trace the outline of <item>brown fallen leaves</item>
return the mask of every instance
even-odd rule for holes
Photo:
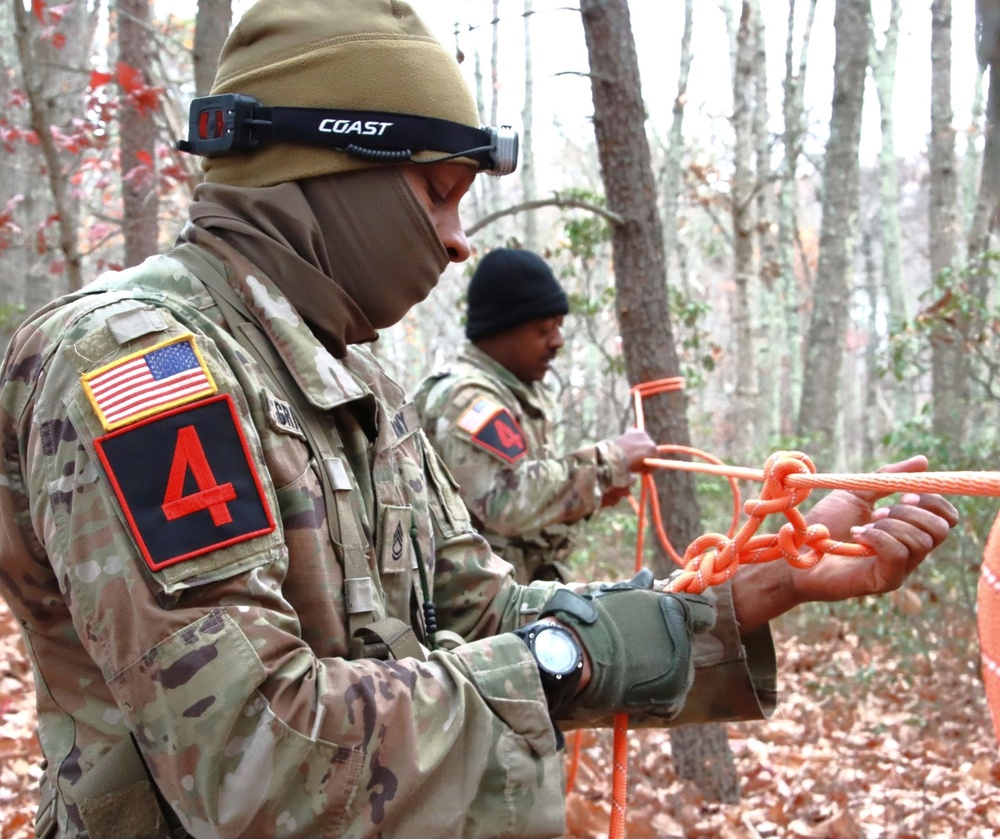
[[[692,784],[677,778],[671,762],[669,734],[658,730],[630,733],[627,839],[882,839],[987,839],[1000,836],[1000,751],[994,738],[979,679],[974,614],[958,604],[953,610],[936,612],[932,621],[918,613],[816,610],[810,618],[784,619],[775,626],[782,691],[778,710],[770,721],[729,725],[730,741],[742,783],[742,802],[726,806],[705,802]],[[24,649],[7,607],[0,600],[0,838],[30,839],[39,755],[34,737],[33,684]],[[585,731],[575,787],[567,799],[567,838],[596,839],[607,836],[610,820],[612,734]]]

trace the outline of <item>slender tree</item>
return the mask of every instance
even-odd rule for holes
[[[804,381],[798,416],[798,436],[809,441],[818,462],[833,465],[837,440],[836,432],[841,413],[841,376],[854,266],[853,262],[859,194],[859,151],[864,83],[867,67],[870,9],[869,0],[837,0],[834,21],[836,36],[833,96],[829,136],[824,159],[822,217],[817,274],[812,294],[812,311],[805,351]]]
[[[661,180],[661,190],[663,213],[665,264],[669,267],[677,244],[677,216],[682,185],[682,163],[685,147],[683,132],[683,125],[688,83],[693,55],[691,44],[693,29],[693,0],[684,0],[684,23],[680,47],[680,59],[677,92],[673,102],[671,127],[668,135],[666,159]]]
[[[795,415],[794,406],[801,393],[802,381],[799,274],[808,280],[809,269],[805,254],[800,254],[800,270],[796,272],[798,163],[801,157],[804,128],[804,95],[809,47],[817,0],[809,0],[797,63],[795,59],[795,40],[796,0],[790,0],[787,21],[782,105],[783,123],[783,152],[778,199],[778,305],[773,306],[771,320],[773,339],[770,344],[774,364],[779,370],[773,381],[771,402],[775,407],[774,425],[782,435],[791,435],[794,431],[791,420]]]
[[[158,252],[159,223],[158,216],[159,205],[155,149],[157,133],[152,111],[147,100],[136,97],[136,92],[148,89],[151,83],[151,66],[149,30],[151,15],[150,0],[116,0],[119,46],[119,81],[123,88],[119,120],[123,206],[123,225],[125,240],[124,264],[131,266]]]
[[[899,202],[898,165],[895,150],[893,100],[900,18],[902,14],[902,0],[891,0],[889,21],[884,34],[884,45],[879,50],[873,38],[870,47],[870,60],[880,109],[881,141],[879,156],[880,188],[879,216],[882,248],[882,283],[885,289],[891,326],[899,326],[908,320],[908,306],[902,274],[901,250],[902,238],[898,208]]]
[[[192,53],[194,72],[196,97],[209,95],[217,68],[219,55],[232,23],[232,0],[199,0],[195,22],[194,43]]]
[[[733,81],[733,105],[734,159],[730,198],[733,233],[733,275],[735,288],[732,297],[732,314],[734,345],[732,354],[735,379],[734,396],[727,410],[731,442],[729,456],[737,462],[744,462],[750,451],[757,429],[757,405],[758,399],[753,301],[757,291],[755,263],[755,191],[753,114],[755,93],[756,19],[756,0],[743,0],[738,26]]]
[[[932,18],[931,67],[931,130],[929,147],[930,171],[928,218],[929,251],[931,276],[936,279],[955,267],[959,237],[955,136],[951,98],[952,28],[951,0],[933,0],[931,7]],[[958,333],[945,323],[937,323],[931,332],[931,354],[934,432],[952,452],[959,446],[964,437],[965,417],[964,403],[967,397],[964,350]]]
[[[977,58],[988,80],[988,91],[985,109],[986,123],[982,171],[976,209],[968,237],[970,257],[976,258],[989,249],[991,237],[997,226],[997,214],[1000,207],[1000,123],[1000,0],[976,0],[977,36]],[[979,288],[980,296],[985,289]]]
[[[48,183],[52,200],[44,199],[45,210],[37,215],[56,218],[58,241],[67,290],[75,290],[82,286],[82,260],[79,237],[80,198],[71,186],[68,156],[60,152],[54,133],[65,127],[69,117],[68,100],[82,93],[82,71],[75,74],[53,69],[73,65],[75,57],[81,69],[87,43],[86,9],[80,5],[59,21],[62,37],[56,40],[54,36],[43,38],[41,34],[47,12],[44,6],[31,15],[20,0],[13,0],[17,47],[22,79],[28,102],[31,127],[37,139],[41,157],[40,171]],[[36,261],[34,265],[26,265],[27,278],[24,301],[27,308],[33,309],[51,295],[51,283],[44,278],[52,272]],[[34,192],[30,185],[35,179],[29,178],[25,189]],[[60,59],[56,57],[65,46],[66,54]],[[35,299],[32,292],[43,295],[41,300]]]
[[[893,101],[896,73],[896,65],[902,4],[901,0],[891,0],[889,18],[884,34],[884,43],[880,49],[876,43],[873,30],[869,50],[869,57],[879,105],[881,136],[879,155],[879,194],[878,227],[881,244],[881,286],[884,291],[890,330],[898,330],[908,323],[910,306],[902,269],[902,233],[899,212],[899,167],[895,151],[895,127]],[[893,390],[895,405],[894,419],[905,422],[913,418],[915,410],[913,380],[897,382]],[[879,331],[873,328],[869,333],[866,355],[866,370],[870,376],[877,373],[873,362],[879,351]],[[873,426],[878,413],[870,412],[865,419],[866,431],[865,442],[867,454],[874,454],[870,449],[878,432]],[[880,296],[874,293],[870,298],[872,325],[880,303]],[[869,258],[874,259],[874,243],[868,242],[866,266]],[[872,396],[877,386],[873,379],[869,384]],[[873,275],[866,268],[866,280],[870,281]]]
[[[595,130],[600,166],[609,209],[623,218],[611,231],[617,296],[616,309],[622,337],[627,379],[634,385],[680,374],[668,300],[662,228],[658,211],[638,65],[627,0],[581,0],[581,11],[590,64]],[[694,780],[708,797],[729,802],[739,798],[739,783],[723,725],[683,726],[671,732],[678,772]],[[659,486],[667,531],[682,549],[700,534],[700,515],[693,482],[687,472],[668,472]],[[653,396],[645,412],[647,430],[654,440],[691,444],[683,391]],[[658,557],[656,570],[661,574],[671,569]]]
[[[520,160],[519,170],[524,201],[534,201],[537,197],[537,185],[533,149],[533,72],[531,26],[533,13],[533,0],[523,0],[524,62],[524,101],[521,114]],[[524,215],[524,227],[523,234],[525,246],[531,250],[537,251],[540,247],[536,214],[530,212]]]

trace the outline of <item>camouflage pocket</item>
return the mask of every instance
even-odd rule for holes
[[[459,494],[459,487],[440,459],[433,451],[424,437],[425,459],[425,470],[429,484],[428,499],[431,512],[443,535],[447,539],[473,530],[467,509]]]

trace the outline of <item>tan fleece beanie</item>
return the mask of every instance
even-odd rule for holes
[[[397,0],[258,0],[234,27],[222,50],[212,94],[232,93],[250,95],[266,106],[342,109],[398,113],[448,120],[479,128],[476,105],[454,57],[433,36],[408,3]],[[330,148],[274,142],[249,152],[203,159],[206,180],[244,187],[261,187],[294,180],[385,164],[357,158]],[[414,159],[431,159],[445,152],[428,151],[415,154]]]

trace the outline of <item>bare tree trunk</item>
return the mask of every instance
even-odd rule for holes
[[[623,217],[623,223],[613,226],[612,245],[617,291],[617,312],[622,336],[627,376],[632,385],[679,374],[679,368],[669,311],[662,229],[656,205],[655,190],[636,53],[627,0],[582,0],[581,12],[590,63],[595,131],[601,170],[609,209]],[[693,727],[689,733],[705,747],[686,768],[706,794],[727,801],[739,800],[739,783],[723,725]],[[693,483],[688,473],[672,472],[664,476],[660,489],[667,531],[684,548],[697,536],[702,526]],[[653,439],[688,444],[690,437],[683,391],[654,396],[646,411],[646,427]],[[657,572],[669,570],[661,559]]]
[[[53,212],[57,216],[59,248],[62,254],[67,286],[69,290],[76,290],[82,286],[82,262],[79,243],[79,202],[70,187],[67,165],[57,147],[51,130],[60,124],[57,102],[66,91],[57,89],[58,79],[53,84],[44,68],[57,66],[54,47],[40,38],[36,21],[19,0],[14,0],[13,5],[16,28],[16,39],[22,78],[28,98],[31,116],[31,126],[37,136],[54,207]],[[71,27],[74,20],[79,21],[77,36],[86,30],[86,9],[79,6],[64,24]],[[81,50],[79,37],[75,43],[76,49]],[[43,281],[39,284],[44,290],[49,284]]]
[[[498,105],[500,88],[498,63],[499,59],[499,44],[500,0],[493,0],[492,35],[492,43],[490,65],[491,91],[489,125],[496,126],[498,118]],[[485,181],[485,193],[487,197],[487,211],[493,211],[497,209],[499,202],[499,188],[498,179],[492,178],[481,179]]]
[[[878,312],[878,281],[876,263],[870,226],[866,224],[862,237],[861,246],[864,268],[864,288],[868,301],[868,320],[867,324],[868,340],[865,349],[865,373],[863,391],[858,403],[866,408],[860,412],[859,424],[861,428],[861,453],[863,463],[870,463],[874,460],[878,440],[881,436],[878,420],[879,413],[874,408],[878,399],[877,385],[878,379],[877,361],[878,355],[878,343],[876,339],[878,332],[877,316]]]
[[[962,162],[961,185],[962,198],[961,203],[964,222],[970,230],[978,202],[979,183],[981,179],[981,157],[977,150],[977,143],[983,133],[982,122],[985,110],[983,94],[984,71],[981,65],[974,84],[969,126],[965,133],[965,149]]]
[[[536,200],[537,195],[537,186],[532,143],[533,137],[533,74],[531,28],[533,12],[533,0],[523,0],[524,53],[525,81],[520,144],[520,176],[524,201]],[[534,251],[539,250],[539,241],[536,213],[529,212],[524,215],[524,241],[527,248]]]
[[[779,406],[773,394],[780,393],[783,386],[782,364],[790,355],[788,346],[772,339],[782,331],[775,322],[784,318],[783,294],[780,284],[781,270],[779,231],[779,213],[772,161],[773,143],[769,127],[769,108],[765,27],[760,3],[755,0],[753,10],[755,35],[753,129],[756,159],[756,239],[759,251],[756,280],[759,300],[754,315],[757,356],[754,360],[756,375],[756,415],[759,429],[749,445],[756,449],[778,430],[779,419],[771,413]]]
[[[795,405],[801,394],[802,380],[800,310],[800,293],[795,267],[795,257],[797,242],[797,167],[802,148],[804,107],[803,103],[808,51],[817,2],[810,0],[803,30],[801,48],[797,65],[794,56],[794,37],[796,10],[796,0],[790,0],[786,34],[785,71],[783,86],[783,135],[784,157],[779,194],[778,257],[780,270],[778,316],[774,319],[773,344],[781,349],[779,374],[772,392],[772,401],[776,408],[774,423],[782,436],[791,436],[794,431],[792,419],[795,415]]]
[[[929,254],[932,279],[955,267],[957,251],[958,229],[957,176],[955,157],[955,138],[951,100],[952,23],[951,0],[932,0],[931,83],[931,130],[929,146]],[[950,449],[959,446],[964,437],[965,415],[964,404],[967,398],[966,376],[964,372],[963,347],[957,331],[944,324],[936,324],[931,335],[933,410],[933,424],[936,435]]]
[[[879,221],[882,251],[882,285],[887,299],[889,331],[900,329],[909,320],[909,305],[902,273],[902,235],[898,209],[899,201],[898,166],[894,146],[894,126],[893,99],[899,31],[899,22],[902,12],[902,0],[891,0],[889,21],[885,33],[885,43],[880,51],[876,46],[873,33],[869,54],[880,108],[881,144],[879,155],[880,188],[879,193]],[[908,422],[914,415],[915,400],[912,379],[895,383],[893,390],[895,398],[895,418]],[[869,333],[869,348],[873,351],[877,350],[877,329]],[[873,306],[878,306],[877,294],[871,301]],[[873,257],[872,246],[868,244]]]
[[[833,96],[829,135],[824,162],[822,217],[817,274],[812,296],[813,306],[805,353],[803,390],[798,417],[798,435],[808,441],[819,463],[836,464],[836,428],[841,415],[841,377],[854,264],[854,242],[859,195],[859,151],[863,94],[867,63],[870,11],[869,0],[837,0],[835,13],[836,47]]]
[[[774,175],[771,162],[772,142],[769,127],[768,82],[766,69],[767,63],[765,28],[759,0],[753,2],[753,15],[755,39],[754,74],[755,99],[753,110],[753,128],[756,156],[757,207],[759,252],[758,275],[762,284],[771,288],[780,270],[777,257],[777,214],[773,184]]]
[[[674,100],[672,122],[668,139],[666,159],[663,172],[661,190],[663,206],[665,263],[669,272],[670,263],[675,251],[677,239],[677,214],[682,183],[682,162],[685,146],[683,134],[683,123],[688,81],[692,59],[691,42],[693,26],[693,0],[685,0],[685,19],[680,48],[680,64],[677,94]]]
[[[152,114],[140,109],[123,90],[119,116],[123,206],[123,223],[125,244],[124,264],[131,266],[158,252],[158,217],[159,203],[155,153],[156,129]],[[150,0],[117,0],[120,61],[136,72],[143,85],[150,84]]]
[[[195,82],[195,96],[205,96],[209,94],[213,83],[221,50],[232,24],[232,0],[199,0],[195,22],[194,43],[192,52]]]
[[[745,462],[756,438],[758,397],[752,301],[757,293],[754,251],[754,160],[753,105],[755,86],[754,58],[756,54],[755,13],[755,0],[743,0],[736,42],[735,70],[733,78],[733,94],[734,168],[730,195],[733,231],[733,272],[735,284],[732,308],[735,380],[734,397],[728,411],[728,425],[731,430],[728,457],[735,462]]]
[[[480,124],[486,126],[486,119],[481,58],[478,50],[474,50],[473,72],[477,111]],[[467,205],[470,209],[470,217],[481,218],[489,212],[483,205],[483,191],[486,187],[485,178],[477,178],[467,196]],[[459,63],[463,63],[466,58],[460,44],[460,25],[456,19],[454,26],[455,44],[455,55]]]
[[[990,241],[997,224],[997,213],[1000,206],[1000,123],[1000,80],[997,76],[1000,71],[1000,0],[976,0],[977,23],[979,36],[977,46],[977,56],[989,79],[986,109],[986,136],[978,201],[968,239],[970,257],[977,258],[989,249]],[[982,289],[978,295],[983,300]]]
[[[876,48],[873,41],[870,55],[879,103],[882,141],[879,155],[880,177],[880,219],[882,246],[883,283],[888,301],[890,324],[896,328],[908,320],[908,305],[901,270],[901,231],[898,211],[899,195],[897,163],[894,147],[894,131],[893,98],[900,19],[902,11],[901,0],[892,0],[889,21],[885,34],[885,43],[881,51]]]

